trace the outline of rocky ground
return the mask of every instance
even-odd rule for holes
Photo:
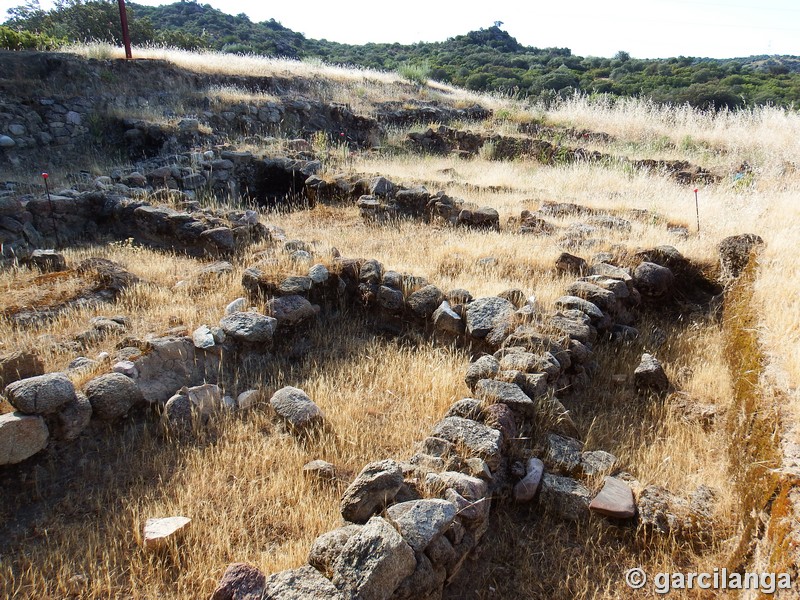
[[[754,272],[771,240],[756,220],[719,218],[700,233],[682,203],[699,188],[720,204],[709,211],[721,217],[738,198],[737,182],[758,172],[739,155],[697,153],[676,158],[677,144],[663,157],[625,137],[564,124],[497,120],[495,100],[447,98],[456,92],[431,88],[436,100],[380,101],[363,110],[331,101],[301,77],[204,78],[163,65],[131,64],[133,82],[157,71],[181,87],[183,111],[166,120],[136,112],[158,101],[173,112],[176,97],[156,98],[142,85],[132,114],[120,114],[126,85],[109,87],[94,100],[52,95],[46,84],[96,73],[98,82],[119,76],[124,62],[89,63],[55,54],[37,94],[23,95],[6,68],[0,144],[10,170],[0,204],[4,273],[2,380],[5,398],[0,417],[3,541],[5,592],[13,597],[171,597],[256,598],[627,597],[621,580],[628,567],[682,570],[761,561],[776,532],[792,510],[790,477],[764,476],[781,462],[781,448],[760,445],[763,431],[754,394],[738,393],[747,359],[760,342],[735,341],[748,325],[742,302],[752,303]],[[116,165],[42,179],[20,176],[20,169],[46,148],[53,165],[64,164],[99,132],[124,158]],[[728,446],[742,432],[756,440],[742,451],[753,468],[738,467]],[[243,87],[234,103],[210,92],[221,84]],[[771,553],[770,565],[796,571],[796,562]],[[760,527],[746,520],[755,505],[766,515]],[[13,57],[39,69],[43,56]],[[411,95],[404,83],[392,82],[388,89]]]

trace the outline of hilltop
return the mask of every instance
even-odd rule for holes
[[[687,104],[703,108],[738,108],[764,104],[791,106],[800,102],[800,58],[789,56],[758,56],[725,60],[685,57],[645,60],[637,59],[622,50],[611,58],[574,56],[569,48],[538,48],[523,45],[496,25],[438,42],[423,42],[409,45],[373,43],[360,46],[310,39],[272,20],[254,23],[244,14],[232,16],[212,7],[194,2],[179,2],[155,7],[129,3],[132,39],[137,44],[157,43],[185,48],[301,59],[317,59],[332,64],[343,64],[383,70],[403,70],[415,79],[432,79],[477,91],[498,91],[506,94],[548,100],[568,96],[577,91],[589,94],[647,98],[659,103]],[[7,24],[11,29],[47,35],[46,43],[52,44],[51,38],[72,41],[106,41],[119,43],[115,2],[90,2],[72,5],[50,11],[17,10]],[[36,40],[8,40],[5,46],[37,44]]]

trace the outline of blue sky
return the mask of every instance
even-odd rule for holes
[[[762,54],[783,54],[800,55],[800,3],[795,0],[624,0],[573,0],[558,2],[538,0],[508,0],[445,2],[410,0],[388,3],[362,0],[271,2],[247,0],[205,0],[209,4],[231,14],[246,13],[254,22],[273,18],[284,25],[309,37],[349,43],[438,41],[501,21],[504,29],[525,45],[568,47],[577,55],[610,56],[623,49],[638,58],[685,56],[724,58]],[[0,0],[0,14],[22,2],[15,0]],[[163,0],[139,0],[143,4],[164,4]],[[42,7],[50,5],[49,0],[42,0]]]

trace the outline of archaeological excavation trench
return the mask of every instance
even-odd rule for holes
[[[0,234],[8,300],[1,311],[8,338],[25,340],[27,349],[4,346],[0,372],[6,402],[0,415],[0,578],[9,597],[110,597],[128,593],[144,597],[281,598],[517,598],[632,597],[624,579],[627,569],[789,572],[796,578],[797,471],[777,399],[762,393],[763,353],[755,336],[752,289],[761,239],[751,234],[720,240],[718,260],[698,265],[671,246],[635,247],[645,223],[666,240],[692,240],[688,227],[648,210],[586,207],[570,199],[528,201],[512,215],[435,187],[346,169],[341,174],[322,167],[327,155],[371,149],[384,139],[384,127],[439,123],[406,132],[399,146],[420,160],[439,155],[496,161],[522,159],[544,166],[600,165],[660,175],[680,185],[715,184],[722,176],[687,161],[631,159],[582,147],[612,140],[604,133],[531,124],[512,135],[477,133],[448,123],[476,123],[492,115],[479,105],[459,109],[434,102],[385,102],[367,118],[340,104],[294,98],[313,82],[241,78],[254,92],[279,94],[281,99],[218,100],[190,73],[179,72],[173,81],[197,88],[186,100],[188,117],[169,123],[113,115],[170,98],[129,94],[3,102],[3,120],[28,123],[1,156],[19,167],[48,151],[55,156],[89,145],[100,130],[106,142],[137,165],[98,177],[83,173],[48,195],[23,184],[0,194]],[[430,252],[430,231],[444,244],[454,230],[474,244],[523,247],[543,239],[564,252],[554,261],[504,265],[508,253],[476,258],[458,247],[444,256]],[[356,251],[340,252],[308,226],[302,234],[266,223],[291,213],[298,224],[330,219],[338,247],[356,230],[368,239]],[[376,240],[391,233],[394,245],[414,245],[432,266],[424,276],[392,263]],[[71,86],[84,66],[55,55],[47,67],[54,86]],[[474,297],[464,285],[508,267],[504,291]],[[133,64],[124,85],[137,88],[167,67],[157,61]],[[280,136],[281,152],[265,155],[229,144],[234,135],[249,138],[249,148]],[[536,287],[545,275],[559,287],[552,299]]]
[[[421,276],[396,272],[374,259],[317,256],[313,246],[260,223],[256,212],[201,209],[190,204],[184,210],[116,199],[108,193],[62,194],[48,202],[8,203],[7,218],[30,224],[10,246],[19,254],[54,237],[53,215],[70,225],[59,233],[65,241],[106,234],[130,236],[155,248],[239,261],[251,244],[272,244],[289,258],[277,275],[272,263],[244,264],[240,282],[244,295],[201,327],[143,339],[123,338],[115,354],[78,387],[64,373],[41,374],[36,357],[15,357],[3,373],[6,397],[16,410],[3,416],[3,461],[24,466],[6,468],[6,489],[18,489],[5,505],[18,509],[23,528],[8,539],[23,540],[48,498],[58,497],[58,486],[42,465],[33,470],[40,501],[24,510],[31,465],[56,447],[77,463],[103,447],[95,436],[138,437],[156,415],[168,443],[157,445],[159,459],[176,470],[180,445],[212,448],[227,435],[220,422],[262,410],[287,444],[311,450],[344,443],[324,412],[294,380],[308,377],[291,365],[305,355],[334,364],[378,332],[402,346],[453,348],[470,363],[459,376],[466,385],[463,397],[433,416],[440,419],[399,455],[380,456],[349,471],[322,459],[303,465],[304,477],[328,489],[320,495],[340,511],[344,526],[319,535],[307,549],[307,565],[269,574],[235,557],[219,581],[212,597],[219,600],[251,593],[268,597],[416,598],[477,597],[500,588],[507,597],[579,594],[568,577],[586,551],[588,564],[606,563],[615,555],[639,561],[655,546],[674,543],[698,556],[714,545],[716,490],[701,484],[678,489],[637,480],[636,466],[609,451],[633,443],[658,446],[660,421],[670,418],[665,405],[681,399],[680,369],[692,369],[693,327],[717,328],[728,309],[727,295],[760,240],[751,235],[724,241],[719,265],[696,266],[670,246],[597,257],[592,263],[564,252],[552,268],[563,276],[564,288],[552,311],[541,308],[527,290],[511,289],[496,296],[475,298],[465,289],[443,290]],[[501,228],[496,214],[422,189],[405,189],[384,178],[340,183],[316,182],[315,199],[328,201],[324,187],[333,185],[357,203],[361,218],[374,225],[404,217],[480,230]],[[117,292],[90,301],[111,301],[137,282],[112,264],[94,263],[70,269],[57,254],[29,251],[29,263],[53,277],[79,272]],[[545,219],[576,213],[620,226],[625,219],[569,204],[544,204],[537,214],[523,214],[519,222],[552,232]],[[156,554],[179,548],[185,532],[173,522],[155,522],[142,544]],[[725,417],[686,398],[685,415],[694,429],[712,428]],[[93,320],[85,338],[127,328],[124,316]],[[37,317],[45,321],[70,308],[70,298],[61,298]],[[207,276],[233,271],[232,263],[210,263]],[[36,318],[17,309],[5,315],[24,324]],[[224,160],[250,162],[251,156],[229,154]],[[679,376],[671,382],[661,361]],[[624,573],[612,570],[604,574],[619,581]],[[118,422],[129,412],[135,421]]]

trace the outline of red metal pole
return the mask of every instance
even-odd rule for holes
[[[123,40],[125,48],[126,58],[128,60],[132,59],[131,44],[130,40],[126,9],[124,0],[118,0]]]

